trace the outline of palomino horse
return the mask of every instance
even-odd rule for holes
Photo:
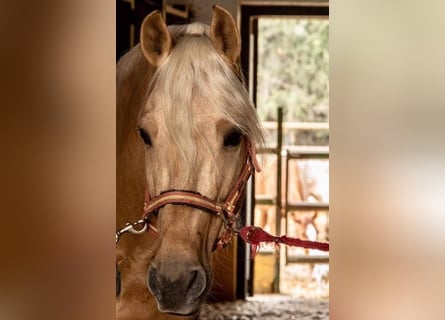
[[[151,13],[142,23],[140,44],[127,53],[117,65],[117,227],[122,228],[126,222],[138,221],[143,213],[143,221],[156,226],[158,235],[148,232],[138,235],[124,235],[117,244],[117,265],[120,277],[116,306],[116,319],[159,319],[196,318],[212,284],[211,256],[213,251],[230,240],[233,218],[239,209],[246,182],[256,163],[253,146],[262,141],[262,134],[255,110],[249,100],[238,64],[240,52],[240,39],[234,20],[227,11],[214,5],[211,27],[196,23],[188,25],[167,27],[158,11]],[[147,203],[144,210],[144,196]]]

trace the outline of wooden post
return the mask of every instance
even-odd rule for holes
[[[277,163],[277,169],[276,202],[276,236],[279,236],[281,234],[282,202],[282,163],[282,154],[281,156],[283,141],[283,108],[278,106],[278,115],[277,119],[278,123],[277,138],[277,145],[276,149]],[[275,256],[275,277],[273,287],[273,293],[279,293],[280,291],[280,252],[281,251],[277,250]]]

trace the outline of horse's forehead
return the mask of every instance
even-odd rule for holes
[[[215,108],[210,101],[200,98],[193,99],[193,100],[190,110],[193,118],[197,124],[201,124],[206,125],[210,123],[214,124],[223,120],[222,113]]]
[[[218,130],[230,126],[230,122],[224,116],[221,111],[217,110],[210,100],[200,97],[194,97],[191,102],[187,107],[185,111],[189,115],[193,122],[193,128],[198,129],[208,127],[214,127]],[[149,97],[141,115],[141,121],[159,126],[162,123],[166,123],[165,119],[169,118],[171,115],[168,113],[172,111],[180,111],[168,108],[164,108],[162,104],[162,97],[158,97],[154,95]],[[164,127],[164,129],[168,130],[173,128]]]

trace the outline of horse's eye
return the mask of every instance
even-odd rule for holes
[[[140,128],[138,128],[139,134],[140,135],[144,142],[147,146],[151,146],[152,144],[150,136],[144,129]]]
[[[224,138],[224,146],[227,147],[234,147],[239,145],[241,141],[242,135],[239,131],[235,130],[231,130]]]

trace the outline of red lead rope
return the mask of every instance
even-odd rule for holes
[[[239,234],[243,240],[247,243],[251,244],[252,248],[252,257],[253,259],[259,250],[259,246],[261,242],[270,243],[274,243],[278,246],[282,244],[310,249],[315,249],[325,251],[329,251],[329,243],[324,243],[313,241],[303,240],[296,238],[292,238],[285,235],[281,236],[273,236],[268,233],[262,229],[258,227],[252,226],[244,226],[239,232]]]

